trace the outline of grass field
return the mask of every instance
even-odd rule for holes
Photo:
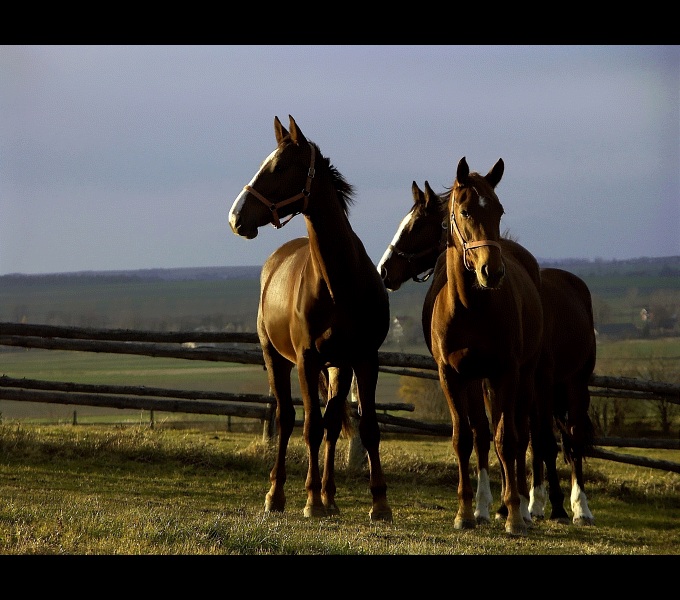
[[[590,528],[539,521],[524,538],[508,538],[501,521],[466,531],[453,530],[456,500],[457,469],[449,439],[418,439],[384,435],[380,450],[395,521],[372,523],[368,517],[370,502],[366,471],[352,472],[345,469],[346,439],[340,439],[337,464],[339,518],[303,519],[306,454],[299,430],[293,436],[288,454],[287,508],[284,514],[264,515],[263,508],[274,451],[254,434],[138,426],[39,426],[6,421],[0,426],[0,554],[109,555],[430,555],[584,555],[631,556],[680,554],[680,475],[590,458],[585,465],[586,489],[596,524]],[[494,509],[499,499],[498,469],[494,459],[491,469]],[[563,483],[568,479],[564,464],[559,468]],[[680,450],[671,458],[680,462]]]

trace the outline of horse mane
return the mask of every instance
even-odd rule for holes
[[[332,183],[337,193],[340,204],[346,216],[349,216],[349,209],[355,203],[354,192],[354,186],[350,184],[332,163],[328,157],[324,157],[316,143],[309,141],[315,148],[318,157],[322,159],[323,163],[328,170],[331,176]]]

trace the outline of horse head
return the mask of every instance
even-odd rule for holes
[[[450,216],[450,225],[449,244],[457,247],[466,270],[475,272],[477,282],[481,288],[498,288],[502,282],[505,274],[505,266],[502,256],[500,242],[500,223],[504,210],[494,190],[501,179],[504,169],[503,159],[499,159],[486,176],[470,171],[464,156],[459,162],[455,181],[449,199],[448,211]]]
[[[270,223],[277,228],[283,227],[293,216],[306,211],[314,174],[314,164],[316,156],[315,146],[306,139],[293,118],[289,114],[289,131],[282,125],[279,119],[275,116],[274,124],[277,147],[264,161],[249,183],[245,186],[234,202],[229,213],[229,221],[232,231],[236,234],[249,239],[257,236],[259,227]]]
[[[402,220],[390,244],[386,250],[378,265],[378,270],[388,290],[395,291],[408,279],[420,282],[426,281],[433,272],[435,262],[445,245],[446,222],[443,213],[444,206],[440,197],[434,193],[426,181],[424,193],[415,182],[411,183],[414,204]]]

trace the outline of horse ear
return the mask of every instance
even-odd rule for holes
[[[282,139],[287,135],[288,135],[288,131],[283,126],[277,116],[275,116],[274,124],[276,140],[279,145]]]
[[[440,211],[439,210],[439,206],[440,198],[433,190],[430,185],[426,179],[425,184],[425,197],[426,207],[429,212],[433,207],[436,212]]]
[[[304,135],[299,128],[291,115],[289,115],[289,125],[291,140],[298,146],[301,142],[305,142],[307,141]]]
[[[457,171],[456,178],[460,185],[464,185],[467,183],[469,172],[469,167],[466,161],[466,157],[462,157],[459,162],[457,167]]]
[[[415,181],[413,181],[412,184],[412,192],[414,203],[418,204],[419,203],[423,203],[424,201],[424,197],[423,193],[420,189]]]
[[[495,164],[485,177],[494,189],[497,186],[501,179],[504,172],[504,163],[501,157]]]

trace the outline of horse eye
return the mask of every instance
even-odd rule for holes
[[[461,216],[466,219],[469,218],[470,215],[468,211],[466,210],[461,210]]]

